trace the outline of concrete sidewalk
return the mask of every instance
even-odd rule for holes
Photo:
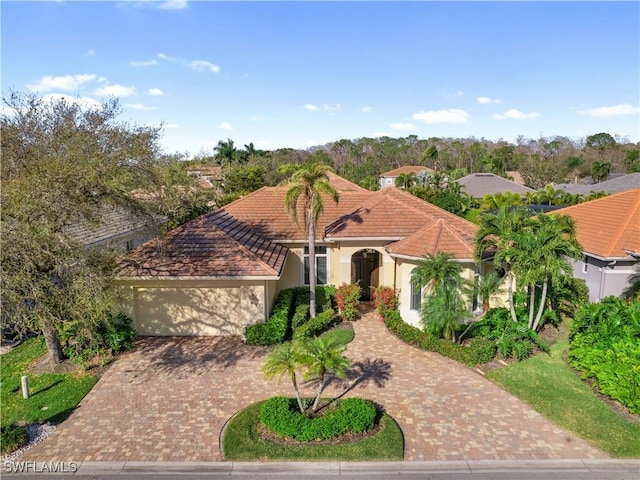
[[[2,477],[37,478],[49,474],[58,478],[133,478],[153,476],[190,477],[202,477],[213,478],[233,476],[237,478],[247,477],[282,478],[300,477],[327,478],[339,476],[348,476],[352,478],[368,478],[375,476],[386,478],[396,477],[406,479],[411,477],[436,479],[461,478],[509,478],[527,479],[531,478],[612,479],[627,479],[636,480],[640,478],[640,459],[572,459],[568,460],[492,460],[392,462],[139,462],[135,461],[117,462],[18,462],[13,467],[23,472],[9,472],[9,465],[3,465]]]

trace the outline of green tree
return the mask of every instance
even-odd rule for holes
[[[251,164],[237,167],[227,171],[224,177],[223,190],[225,194],[235,194],[244,195],[254,191],[266,185],[265,176],[266,170],[263,166]]]
[[[589,149],[593,149],[597,151],[599,155],[600,159],[602,159],[607,149],[617,146],[617,142],[610,134],[601,132],[587,137],[585,144],[585,148]]]
[[[516,193],[507,191],[508,192],[499,192],[492,194],[487,194],[480,200],[480,208],[482,211],[495,210],[505,207],[511,207],[523,204],[521,195]]]
[[[421,286],[423,288],[428,287],[434,290],[441,284],[453,285],[457,287],[461,285],[461,279],[462,265],[454,260],[453,255],[440,251],[434,255],[428,254],[425,258],[420,260],[412,272],[412,284]]]
[[[310,339],[303,343],[301,349],[301,363],[306,369],[306,378],[316,380],[318,385],[315,398],[312,407],[313,413],[317,410],[320,399],[325,386],[327,373],[332,373],[339,378],[344,378],[346,371],[350,365],[350,361],[344,354],[346,346],[338,343],[330,338],[321,336]]]
[[[277,376],[281,379],[285,374],[291,380],[295,393],[297,402],[301,412],[304,413],[304,409],[297,380],[297,375],[296,371],[301,367],[301,349],[299,344],[292,342],[286,342],[277,346],[267,356],[262,369],[266,379],[271,379]]]
[[[611,163],[603,161],[594,161],[591,166],[591,175],[595,183],[598,183],[607,179],[611,171]]]
[[[417,180],[415,173],[410,172],[408,173],[400,173],[395,180],[395,186],[403,189],[407,189],[415,185]]]
[[[512,246],[516,239],[516,234],[528,223],[529,217],[524,208],[510,208],[502,205],[495,214],[487,212],[479,217],[479,227],[474,238],[474,257],[479,262],[493,255],[494,264],[504,269],[506,274],[510,313],[513,321],[517,322],[514,302],[513,279],[513,264],[516,259],[513,254]]]
[[[466,286],[465,291],[472,298],[477,297],[481,302],[484,314],[489,310],[491,298],[504,292],[502,286],[504,282],[503,278],[496,272],[492,272],[484,276],[477,275],[472,282]]]
[[[311,319],[316,317],[316,285],[317,281],[315,259],[315,227],[324,208],[323,194],[327,196],[337,204],[339,200],[339,195],[329,181],[328,172],[332,171],[331,167],[320,163],[301,165],[283,165],[280,171],[291,174],[285,197],[285,207],[291,217],[298,225],[298,204],[301,198],[303,202],[302,209],[304,215],[305,229],[308,236],[309,263],[310,309]]]
[[[13,92],[3,98],[12,113],[3,113],[0,117],[2,136],[1,193],[2,214],[1,233],[3,247],[0,252],[2,320],[3,328],[9,325],[20,330],[42,330],[52,362],[57,363],[64,359],[57,331],[70,322],[97,326],[114,311],[113,293],[109,287],[114,264],[114,253],[108,249],[90,250],[71,234],[71,227],[81,222],[98,224],[105,208],[113,208],[157,226],[157,219],[153,215],[151,194],[162,187],[156,168],[160,128],[134,126],[116,121],[120,108],[117,100],[110,100],[98,106],[85,108],[73,99],[48,101],[34,95]]]
[[[220,140],[214,150],[216,154],[216,159],[218,163],[222,166],[228,167],[232,164],[236,157],[237,150],[232,139],[227,139],[227,141]]]
[[[456,342],[456,332],[460,325],[471,318],[472,314],[465,304],[457,285],[453,283],[444,282],[438,284],[422,305],[421,312],[421,321],[426,332],[436,335],[442,338],[449,338],[452,342]]]

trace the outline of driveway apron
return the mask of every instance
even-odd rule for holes
[[[72,414],[50,437],[25,453],[20,460],[55,461],[222,461],[219,442],[220,432],[230,417],[251,403],[277,394],[292,395],[292,388],[287,379],[266,381],[260,371],[269,348],[245,346],[237,337],[179,338],[148,337],[140,340],[135,349],[116,361]],[[526,404],[501,389],[478,373],[452,360],[407,345],[388,332],[375,313],[370,312],[354,323],[356,336],[346,352],[354,364],[346,380],[332,380],[326,391],[326,396],[359,396],[378,402],[399,424],[405,436],[405,460],[414,461],[608,458],[606,454],[542,417]],[[302,389],[310,397],[313,391],[310,385]]]

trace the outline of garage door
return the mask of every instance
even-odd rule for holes
[[[134,292],[134,302],[135,306],[134,323],[136,329],[140,335],[185,336],[201,336],[238,335],[242,334],[241,287],[191,288],[174,288],[150,287],[148,288],[136,288]]]

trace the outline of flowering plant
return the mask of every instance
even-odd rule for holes
[[[344,284],[337,288],[336,299],[340,313],[345,320],[351,321],[355,319],[361,294],[361,286],[358,283],[354,284]]]
[[[382,286],[378,286],[374,291],[374,305],[383,320],[386,313],[390,311],[397,310],[399,301],[398,300],[398,291],[394,288]]]

